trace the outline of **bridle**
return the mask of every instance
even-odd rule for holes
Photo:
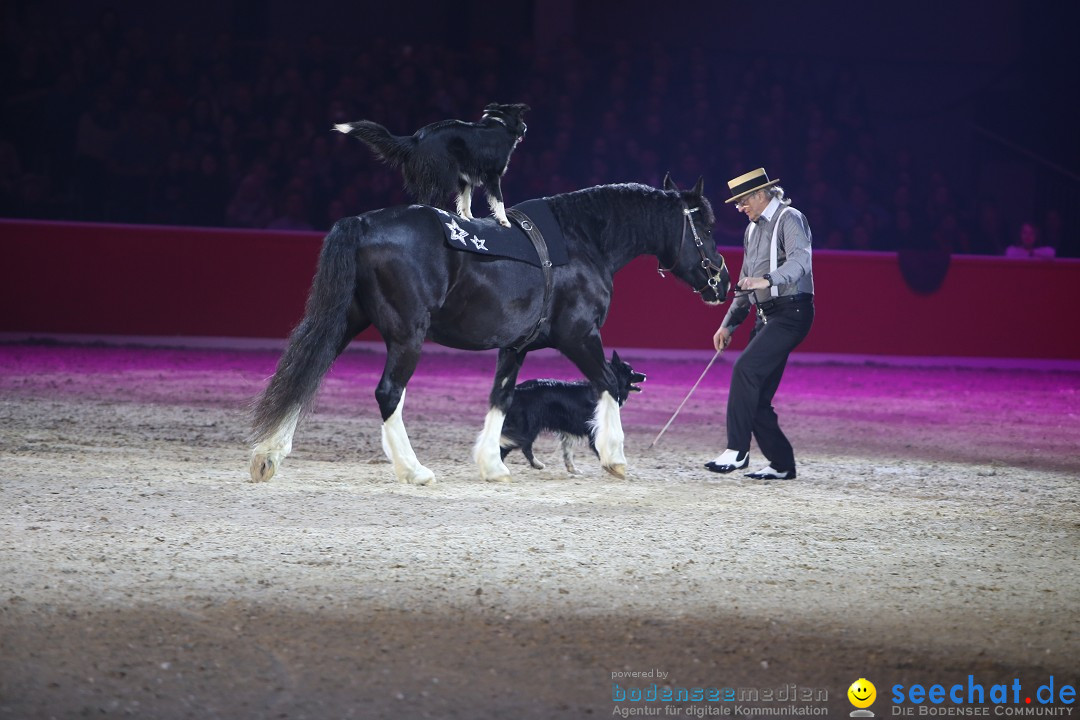
[[[689,208],[684,202],[682,209],[684,218],[679,245],[676,255],[676,261],[681,252],[682,247],[686,239],[686,229],[689,225],[696,248],[701,258],[701,266],[705,271],[708,277],[706,285],[693,291],[702,295],[706,288],[710,288],[718,301],[723,302],[725,298],[721,297],[717,289],[721,281],[722,273],[726,271],[726,261],[721,255],[721,265],[717,266],[705,253],[704,244],[692,220],[691,214],[699,211],[700,207]],[[666,277],[664,272],[673,272],[674,262],[671,268],[663,268],[658,257],[658,272],[661,277]]]

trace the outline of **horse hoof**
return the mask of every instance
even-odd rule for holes
[[[398,478],[400,482],[404,484],[423,485],[435,484],[435,475],[431,470],[423,466]]]
[[[259,454],[253,455],[250,467],[251,482],[255,483],[268,481],[275,475],[278,463],[271,455]]]
[[[609,466],[604,466],[605,470],[617,478],[625,480],[626,478],[626,464],[616,464]]]
[[[478,468],[481,479],[490,482],[510,482],[511,478],[511,473],[504,463],[500,461],[495,461],[487,463],[480,462],[478,458]]]

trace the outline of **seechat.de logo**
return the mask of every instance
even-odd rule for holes
[[[1011,682],[986,685],[978,681],[974,675],[967,675],[967,681],[950,684],[938,683],[928,685],[917,683],[906,686],[902,684],[893,685],[891,699],[894,705],[894,715],[913,715],[914,707],[895,707],[907,703],[924,708],[939,706],[949,707],[979,705],[996,705],[994,715],[1046,714],[1029,712],[1043,706],[1055,705],[1070,706],[1075,704],[1077,692],[1074,685],[1062,682],[1051,674],[1045,683],[1037,686],[1033,692],[1030,684],[1025,687],[1019,678],[1013,678]],[[944,714],[938,713],[920,712],[920,714]]]

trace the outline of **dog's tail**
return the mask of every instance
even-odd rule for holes
[[[392,135],[386,128],[379,124],[371,121],[362,120],[357,122],[335,124],[335,129],[342,133],[356,137],[370,147],[380,159],[393,167],[401,167],[411,155],[416,142],[412,136],[401,137]]]

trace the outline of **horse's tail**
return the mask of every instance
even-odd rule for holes
[[[362,120],[357,122],[336,124],[335,129],[343,133],[356,137],[370,147],[380,159],[393,167],[401,167],[411,155],[415,146],[415,141],[412,136],[402,137],[392,135],[386,128],[379,124],[371,121]]]
[[[357,241],[362,231],[363,219],[349,216],[336,222],[324,241],[302,319],[292,332],[272,378],[254,406],[252,440],[256,444],[268,439],[287,423],[310,408],[324,376],[347,343],[350,308],[354,299]]]

